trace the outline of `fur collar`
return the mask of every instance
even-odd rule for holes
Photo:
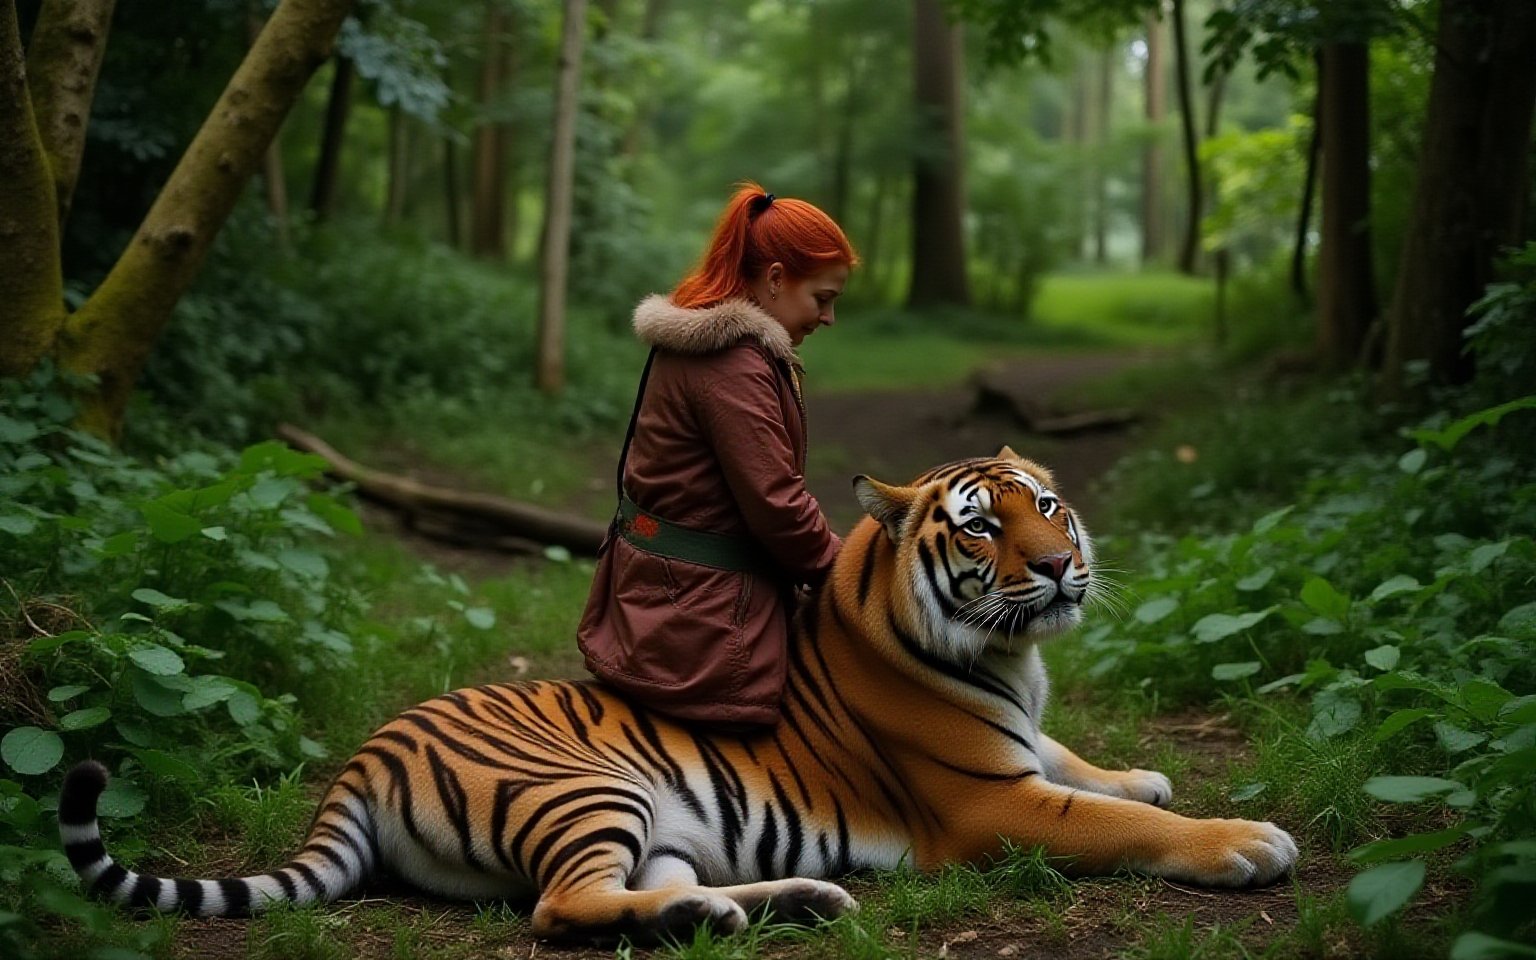
[[[698,308],[679,308],[665,295],[656,294],[643,299],[635,310],[633,324],[639,339],[650,346],[684,354],[704,354],[722,350],[746,338],[755,339],[773,356],[794,365],[800,364],[788,331],[761,308],[745,299],[731,299],[710,307]]]

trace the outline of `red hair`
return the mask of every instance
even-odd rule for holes
[[[748,181],[741,183],[720,216],[707,249],[694,270],[680,282],[670,296],[675,305],[685,308],[703,307],[748,294],[748,282],[778,261],[791,279],[800,279],[836,263],[855,267],[860,259],[842,230],[833,219],[810,202],[789,198],[772,200],[758,184]]]

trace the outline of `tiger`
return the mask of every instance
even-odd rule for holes
[[[493,683],[449,692],[409,708],[372,734],[329,785],[298,854],[274,872],[216,881],[142,876],[115,862],[104,848],[95,813],[107,770],[88,760],[67,773],[57,815],[70,864],[95,896],[126,906],[209,916],[249,915],[279,903],[332,902],[385,870],[426,893],[462,900],[534,899],[530,928],[535,937],[598,941],[684,936],[699,923],[734,932],[764,911],[788,923],[827,920],[858,908],[853,896],[831,879],[865,869],[987,863],[1011,845],[1036,848],[1074,874],[1100,874],[1125,868],[1196,885],[1235,887],[1270,883],[1291,870],[1299,851],[1290,834],[1268,821],[1187,818],[1169,811],[1171,781],[1155,770],[1101,770],[1046,734],[1040,725],[1049,690],[1039,644],[1076,626],[1095,587],[1093,540],[1046,468],[1005,448],[996,457],[963,460],[933,468],[903,487],[856,476],[854,491],[864,512],[823,583],[800,602],[794,617],[781,723],[768,731],[718,733],[670,721],[589,680]]]

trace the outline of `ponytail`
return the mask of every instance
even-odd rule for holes
[[[778,199],[751,181],[741,183],[720,216],[707,249],[695,269],[677,285],[670,298],[676,306],[687,308],[711,306],[725,300],[747,296],[749,282],[774,262],[782,263],[790,278],[802,278],[833,264],[857,265],[858,256],[837,223],[813,204],[792,198]]]

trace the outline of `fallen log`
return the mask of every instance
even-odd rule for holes
[[[491,495],[436,486],[361,465],[339,453],[323,440],[290,424],[280,424],[276,431],[277,436],[297,449],[320,456],[327,462],[330,474],[355,484],[361,496],[404,512],[409,526],[426,535],[453,542],[527,553],[537,545],[560,546],[578,554],[595,556],[608,528],[606,524]]]
[[[1069,435],[1093,430],[1119,428],[1138,419],[1138,414],[1130,408],[1116,408],[1059,414],[1047,410],[1031,397],[982,373],[974,378],[975,398],[974,410],[978,413],[995,413],[1001,411],[1032,433],[1046,435]]]

